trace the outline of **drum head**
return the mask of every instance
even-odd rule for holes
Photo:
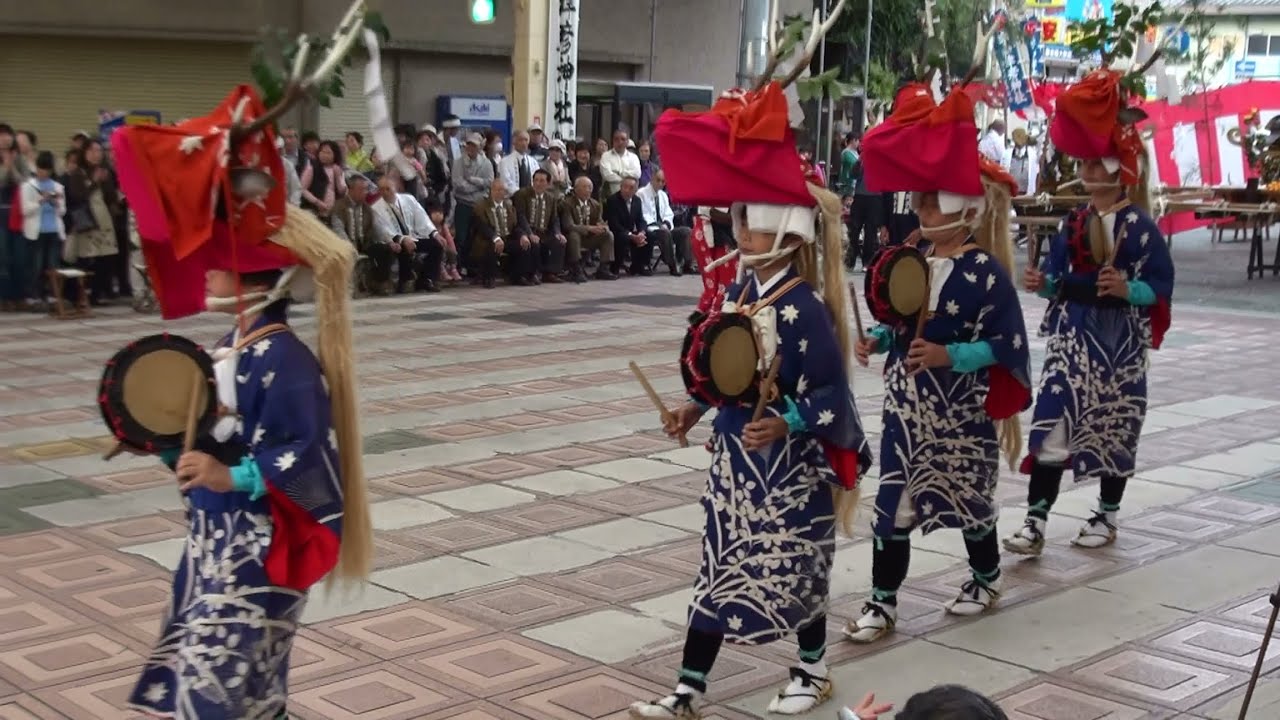
[[[928,271],[927,261],[918,253],[901,253],[892,259],[887,270],[887,287],[889,304],[895,313],[905,317],[916,316],[926,302]]]
[[[708,366],[711,378],[717,389],[726,397],[740,397],[755,389],[758,378],[759,353],[748,319],[743,323],[724,324],[714,329],[707,338]]]
[[[179,336],[157,334],[135,342],[118,352],[107,365],[100,388],[99,402],[105,420],[117,439],[130,446],[151,451],[181,448],[194,391],[197,408],[197,433],[205,433],[216,419],[217,398],[214,389],[212,359],[195,343]]]

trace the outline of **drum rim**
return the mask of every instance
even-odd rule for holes
[[[179,352],[193,359],[209,383],[209,390],[206,394],[206,406],[202,411],[197,422],[197,434],[208,432],[216,421],[217,404],[212,357],[197,343],[183,336],[169,333],[159,333],[133,341],[115,353],[105,366],[99,387],[99,407],[106,425],[116,440],[127,446],[143,450],[155,451],[181,448],[184,433],[157,435],[141,446],[134,440],[153,433],[137,422],[124,406],[121,385],[118,381],[137,358],[151,350],[170,350]]]
[[[872,290],[883,282],[887,291],[892,269],[900,262],[915,262],[923,269],[926,279],[929,274],[928,260],[922,251],[912,245],[900,245],[892,248],[885,248],[881,257],[873,264],[872,271],[866,274],[864,293],[868,300],[868,305],[876,319],[881,322],[903,324],[912,322],[918,310],[911,314],[903,314],[893,307],[886,295],[884,304],[872,301],[878,294]],[[888,317],[880,317],[877,313],[888,312]],[[929,302],[929,298],[923,298],[921,306]]]

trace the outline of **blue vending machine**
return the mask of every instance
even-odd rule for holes
[[[465,133],[476,132],[483,134],[489,130],[496,132],[501,138],[505,148],[511,148],[512,120],[510,107],[503,95],[440,95],[437,100],[437,125],[450,115],[458,116]]]

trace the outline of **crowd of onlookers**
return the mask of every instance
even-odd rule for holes
[[[89,304],[98,305],[118,297],[132,297],[133,289],[127,209],[101,143],[82,131],[72,138],[68,149],[58,159],[51,151],[39,148],[37,134],[0,123],[0,309],[7,312],[44,309],[53,300],[52,270],[69,267],[85,271],[85,298]]]
[[[565,142],[547,137],[538,124],[514,133],[510,150],[496,132],[467,132],[456,118],[446,118],[439,128],[431,124],[396,127],[399,158],[380,158],[359,132],[350,132],[340,141],[286,127],[280,137],[291,184],[290,201],[315,214],[356,246],[364,260],[360,273],[363,284],[373,294],[438,291],[442,285],[465,281],[491,288],[503,277],[512,285],[611,280],[624,275],[651,275],[660,261],[673,276],[696,271],[690,245],[693,209],[673,206],[665,190],[665,179],[647,141],[637,144],[621,129],[607,140]]]

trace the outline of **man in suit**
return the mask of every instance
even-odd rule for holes
[[[371,207],[378,226],[385,237],[389,238],[389,246],[399,265],[399,271],[396,292],[402,294],[411,287],[432,293],[439,292],[436,282],[443,257],[443,246],[438,233],[422,206],[413,196],[399,192],[400,181],[396,173],[388,173],[378,180],[380,199]]]
[[[633,275],[648,276],[653,274],[649,267],[653,247],[646,238],[646,224],[644,220],[640,200],[636,198],[638,180],[633,177],[627,177],[622,180],[619,191],[607,200],[604,209],[604,216],[614,239],[615,246],[614,273],[621,273],[623,263],[630,261],[629,273]]]
[[[636,195],[640,202],[645,222],[647,241],[659,249],[662,258],[672,276],[679,276],[684,272],[696,272],[690,244],[691,228],[677,226],[674,212],[665,188],[665,173],[659,168],[652,174],[649,184],[638,190]]]
[[[531,285],[529,278],[533,271],[529,264],[535,253],[530,252],[532,244],[528,237],[520,235],[516,210],[511,200],[507,198],[506,187],[500,177],[491,182],[489,194],[475,204],[472,221],[475,233],[472,248],[472,255],[480,270],[480,276],[483,287],[492,289],[495,285],[500,255],[508,255],[508,270],[512,284]]]
[[[567,239],[562,233],[560,224],[559,198],[551,188],[550,173],[542,168],[533,173],[531,186],[516,192],[513,202],[517,212],[518,228],[521,235],[528,238],[535,247],[540,250],[540,256],[533,261],[542,269],[541,281],[549,283],[561,283]]]
[[[570,274],[574,282],[581,283],[588,280],[581,264],[583,251],[600,251],[601,263],[595,275],[596,280],[616,280],[618,276],[609,269],[614,260],[614,238],[609,228],[602,218],[602,206],[593,196],[595,188],[591,178],[581,174],[574,181],[573,192],[562,201],[561,226],[567,237],[567,258],[570,268]]]
[[[337,200],[330,216],[330,225],[335,234],[351,242],[359,254],[367,255],[370,266],[367,275],[367,284],[370,292],[376,295],[388,295],[391,288],[390,276],[394,258],[391,247],[375,219],[375,213],[367,201],[370,183],[365,174],[349,173],[346,181],[348,190],[346,195]]]

